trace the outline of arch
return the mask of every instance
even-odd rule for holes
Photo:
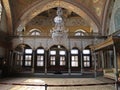
[[[32,32],[36,30],[36,31],[41,32],[39,29],[35,28],[31,29],[30,32]]]
[[[77,47],[72,47],[72,49],[78,49],[79,51],[79,48]]]
[[[90,23],[93,28],[95,28],[95,31],[97,26],[97,30],[101,28],[100,25],[99,21],[90,13],[92,12],[88,12],[88,10],[84,8],[84,6],[82,4],[78,6],[75,6],[74,3],[65,1],[60,1],[60,4],[58,0],[57,1],[55,0],[53,1],[45,0],[40,3],[38,3],[34,6],[33,6],[22,15],[19,22],[18,23],[18,24],[17,28],[21,28],[22,29],[29,21],[42,12],[52,8],[60,6],[60,7],[70,10],[74,12],[83,18],[88,22]]]
[[[3,5],[6,12],[7,21],[8,29],[8,33],[11,34],[13,33],[12,29],[13,30],[12,24],[13,26],[12,21],[12,17],[9,3],[9,0],[2,0]]]
[[[55,49],[53,48],[57,49],[55,48],[61,48],[67,50],[67,48],[62,45],[54,45],[49,48],[50,49]]]
[[[92,49],[90,48],[92,44],[88,45],[83,49]]]
[[[53,72],[58,73],[67,72],[68,68],[65,67],[68,67],[67,53],[69,52],[67,50],[64,46],[60,45],[54,45],[50,47],[48,57],[48,65],[47,63],[48,67],[49,65],[48,72],[55,71]]]
[[[74,47],[70,50],[76,50],[80,51],[78,47]]]
[[[88,34],[88,32],[86,32],[86,31],[82,29],[79,29],[75,31],[75,36],[83,36]]]
[[[28,48],[32,49],[29,45],[25,44],[18,44],[15,48],[14,50],[16,51],[20,51],[20,53],[23,48]]]
[[[33,35],[40,35],[41,31],[39,29],[33,28],[35,29],[31,29],[28,33],[28,35],[32,35],[32,33],[35,33]]]
[[[80,32],[86,32],[86,31],[82,29],[79,29],[74,32],[82,31]]]
[[[40,46],[35,49],[46,49],[44,47]]]

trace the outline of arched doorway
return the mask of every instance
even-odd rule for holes
[[[48,73],[51,72],[57,74],[63,73],[68,71],[68,65],[67,54],[67,50],[64,46],[60,45],[56,45],[52,46],[49,50],[48,55],[48,66],[47,64],[48,68],[47,66]]]
[[[16,66],[14,67],[19,69],[15,69],[19,72],[30,71],[32,70],[32,68],[33,64],[32,66],[33,62],[33,57],[32,53],[33,55],[33,50],[32,49],[29,45],[25,44],[21,44],[19,45],[15,48],[13,58],[13,62],[14,64],[12,65]]]

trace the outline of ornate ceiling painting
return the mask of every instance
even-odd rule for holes
[[[45,32],[50,30],[51,27],[52,29],[53,24],[54,24],[52,20],[53,16],[57,13],[54,12],[56,12],[55,8],[59,6],[63,8],[65,13],[64,16],[66,21],[66,25],[69,29],[70,27],[71,32],[74,32],[74,30],[79,29],[83,29],[87,31],[87,32],[91,32],[95,31],[96,32],[101,32],[98,30],[101,30],[101,25],[103,18],[105,6],[106,4],[109,0],[6,0],[4,1],[8,1],[10,5],[9,7],[11,11],[12,21],[13,30],[17,30],[17,28],[22,27],[22,28],[26,26],[28,29],[28,30],[32,28],[32,27],[36,28],[35,27],[40,29],[44,31]],[[46,20],[49,22],[45,23],[45,21]],[[3,6],[5,3],[6,2],[3,2]],[[46,14],[46,18],[45,16]],[[49,23],[50,22],[52,23]],[[47,26],[49,27],[46,27]]]

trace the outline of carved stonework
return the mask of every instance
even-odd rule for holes
[[[33,25],[46,26],[51,26],[52,25],[53,26],[54,25],[53,18],[43,18],[42,16],[42,18],[38,16],[32,20],[31,19],[31,23],[30,21],[27,25]],[[71,18],[73,17],[69,18],[64,18],[65,24],[67,26],[89,26],[89,24],[88,23],[83,20],[85,19],[82,19],[82,18],[78,16],[79,17],[75,17]]]

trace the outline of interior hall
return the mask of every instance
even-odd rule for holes
[[[120,0],[0,0],[0,90],[120,90]]]

